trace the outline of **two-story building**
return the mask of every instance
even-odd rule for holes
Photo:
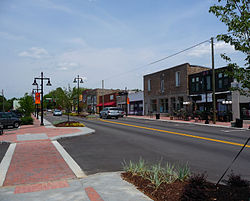
[[[189,75],[189,92],[193,105],[193,111],[197,110],[202,111],[212,111],[213,106],[212,93],[212,69],[191,75]],[[215,94],[216,106],[217,116],[218,120],[227,121],[232,120],[232,94],[230,90],[231,82],[234,80],[228,76],[226,72],[227,68],[223,67],[224,68],[219,68],[215,69]]]
[[[84,91],[83,90],[82,96],[83,100],[83,104],[87,105],[86,106],[86,111],[94,113],[98,113],[100,112],[100,108],[97,106],[100,102],[101,103],[99,98],[100,96],[116,92],[118,90],[110,89],[102,89],[98,88],[96,89],[88,89]]]
[[[188,76],[191,74],[200,72],[208,70],[210,68],[200,66],[192,65],[185,63],[180,65],[150,74],[144,76],[144,112],[146,116],[152,113],[167,113],[172,114],[176,111],[184,108],[183,103],[189,101],[189,91]]]

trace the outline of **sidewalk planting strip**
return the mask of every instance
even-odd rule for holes
[[[86,175],[79,166],[66,151],[57,141],[52,141],[52,142],[65,161],[68,165],[72,171],[73,171],[77,178],[81,178],[86,177]]]
[[[6,177],[7,172],[10,165],[13,154],[15,150],[16,144],[17,143],[13,143],[12,145],[11,143],[5,155],[0,164],[0,187],[3,186],[4,181]]]
[[[53,189],[69,187],[69,185],[67,181],[63,180],[64,181],[56,181],[41,183],[27,185],[17,186],[15,189],[14,194],[26,193],[33,192],[49,190]]]
[[[91,201],[103,201],[103,200],[99,194],[94,190],[95,189],[91,187],[87,187],[86,189],[85,187],[85,191],[88,196],[90,200]]]

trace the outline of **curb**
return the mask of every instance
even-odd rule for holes
[[[53,144],[59,153],[60,153],[64,160],[68,165],[73,172],[76,176],[78,178],[82,178],[87,177],[85,173],[84,173],[80,167],[67,152],[57,141],[52,141]]]
[[[5,154],[5,155],[0,164],[0,187],[3,186],[4,180],[5,182],[6,175],[12,159],[12,157],[14,153],[16,145],[16,143],[11,143],[13,144],[10,144],[8,149],[6,153]]]
[[[145,118],[131,117],[127,117],[125,118],[140,119],[146,120],[157,121],[162,121],[176,123],[188,124],[192,124],[201,126],[205,126],[216,127],[227,128],[239,130],[250,130],[246,128],[239,128],[227,126],[221,125],[208,124],[204,124],[192,122],[186,122],[171,120],[157,119],[149,118],[151,119]]]

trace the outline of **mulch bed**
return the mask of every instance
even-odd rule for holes
[[[132,173],[124,172],[126,173],[121,173],[122,178],[128,182],[134,184],[137,188],[139,190],[155,201],[250,201],[250,189],[236,188],[232,189],[227,186],[223,185],[219,185],[218,188],[213,184],[207,181],[204,186],[195,185],[195,186],[188,181],[183,182],[179,181],[176,181],[170,184],[162,183],[157,189],[149,180],[137,175],[132,175]]]
[[[59,127],[72,127],[72,124],[76,123],[80,123],[76,121],[70,121],[68,122],[67,120],[66,122],[62,122],[54,125],[54,126]]]

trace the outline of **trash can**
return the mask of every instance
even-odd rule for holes
[[[243,120],[241,119],[236,119],[235,127],[240,128],[244,127],[243,126]]]
[[[156,119],[160,119],[160,114],[158,113],[156,113]]]

